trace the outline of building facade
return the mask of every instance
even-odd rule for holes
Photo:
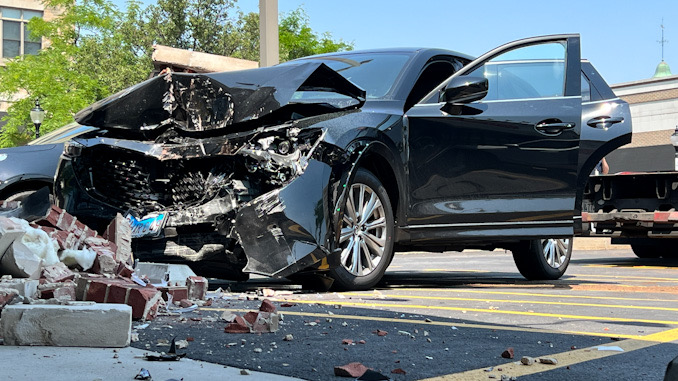
[[[617,150],[608,156],[608,161],[611,173],[622,171],[645,171],[674,170],[674,161],[675,151],[670,141],[670,137],[678,126],[678,75],[672,75],[667,64],[663,60],[658,66],[653,78],[618,84],[610,86],[616,95],[629,103],[633,121],[633,139],[631,143]]]
[[[42,18],[48,21],[59,15],[58,11],[50,8],[46,8],[42,2],[38,0],[0,0],[0,66],[4,66],[6,61],[15,57],[30,54],[35,54],[49,42],[39,36],[32,36],[27,29],[27,24],[30,19],[34,17]],[[0,96],[0,119],[4,116],[10,104],[15,98],[25,96],[22,94],[17,94],[7,99]],[[0,120],[0,128],[4,122]]]

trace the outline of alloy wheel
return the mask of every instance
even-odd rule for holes
[[[357,183],[351,186],[347,196],[339,242],[341,249],[341,265],[350,273],[355,276],[366,276],[376,269],[384,256],[387,234],[387,227],[386,216],[383,203],[375,191],[365,184]]]
[[[554,269],[560,268],[566,262],[569,249],[569,247],[572,243],[572,239],[561,239],[551,238],[541,240],[543,254],[547,264]]]

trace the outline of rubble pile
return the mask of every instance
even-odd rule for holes
[[[150,320],[156,317],[161,308],[166,308],[173,302],[178,305],[193,300],[205,300],[208,284],[205,278],[196,276],[190,269],[178,273],[187,275],[181,279],[168,282],[167,265],[145,264],[145,268],[161,273],[160,279],[151,279],[142,272],[135,271],[131,246],[132,234],[130,223],[119,213],[101,235],[62,209],[49,203],[47,193],[29,197],[23,202],[5,202],[0,205],[0,297],[0,313],[15,305],[60,305],[62,309],[76,311],[84,306],[99,303],[128,305],[131,309],[131,318],[137,320]]]

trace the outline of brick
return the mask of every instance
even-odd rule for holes
[[[3,311],[0,321],[0,331],[4,339],[4,345],[38,345],[61,346],[94,347],[125,347],[130,345],[132,310],[129,306],[113,304],[77,305],[32,305],[19,304],[6,306]]]
[[[127,284],[123,285],[111,285],[109,290],[107,303],[117,303],[126,304],[132,307],[132,315],[133,319],[151,320],[157,315],[157,311],[162,301],[162,297],[161,292],[154,287],[150,286],[144,287],[134,284]]]
[[[335,376],[344,377],[349,377],[356,378],[362,376],[369,368],[358,362],[354,362],[341,366],[334,366],[334,372]]]
[[[252,325],[252,331],[256,333],[268,333],[277,332],[279,329],[279,317],[276,313],[262,312],[257,313],[255,322]]]
[[[102,236],[116,245],[116,260],[120,262],[124,262],[129,264],[133,263],[132,251],[131,247],[132,237],[131,227],[127,219],[118,213],[108,226]]]
[[[17,290],[17,291],[20,296],[34,298],[37,294],[38,286],[40,283],[40,281],[36,279],[16,278],[10,279],[3,279],[0,283],[0,288],[11,289]]]
[[[96,256],[94,263],[92,267],[92,271],[99,274],[109,274],[113,275],[117,272],[119,265],[115,260],[113,252],[106,249],[100,248],[95,250]]]
[[[122,277],[129,278],[131,277],[134,272],[134,270],[131,266],[126,263],[122,262],[118,264],[118,269],[116,270],[116,274]]]
[[[57,230],[50,234],[50,238],[51,237],[56,240],[59,246],[60,250],[70,249],[73,250],[78,250],[78,242],[77,238],[74,234],[67,231],[63,231]]]
[[[250,329],[248,323],[240,316],[236,316],[234,321],[230,323],[225,327],[224,331],[227,333],[250,333]]]
[[[271,313],[275,313],[276,312],[276,308],[269,299],[264,299],[261,304],[259,311],[267,312]]]
[[[250,311],[243,315],[244,320],[250,325],[248,326],[253,326],[257,319],[258,313],[253,311]]]
[[[188,299],[181,299],[179,302],[179,306],[183,308],[187,308],[192,306],[195,304]]]
[[[168,295],[171,295],[173,301],[180,301],[183,299],[188,299],[188,288],[184,286],[169,286],[165,287],[156,287],[161,291],[163,299],[168,302]]]
[[[76,291],[75,283],[71,281],[60,283],[49,283],[38,287],[38,293],[40,299],[48,299],[55,298],[61,300],[76,301]]]
[[[8,288],[0,288],[0,309],[2,309],[5,305],[9,303],[15,298],[19,296],[19,292],[17,290]]]
[[[44,278],[50,283],[58,283],[74,279],[75,275],[64,263],[58,262],[57,264],[49,266],[45,266],[42,271],[42,278]]]
[[[208,282],[206,278],[198,276],[189,276],[186,281],[188,288],[189,299],[198,300],[205,300],[208,288]]]

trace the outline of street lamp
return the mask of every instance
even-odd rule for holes
[[[39,103],[39,99],[36,98],[35,103],[35,107],[30,111],[30,115],[31,119],[35,126],[35,136],[37,139],[40,135],[40,127],[45,117],[45,110],[41,108]]]

